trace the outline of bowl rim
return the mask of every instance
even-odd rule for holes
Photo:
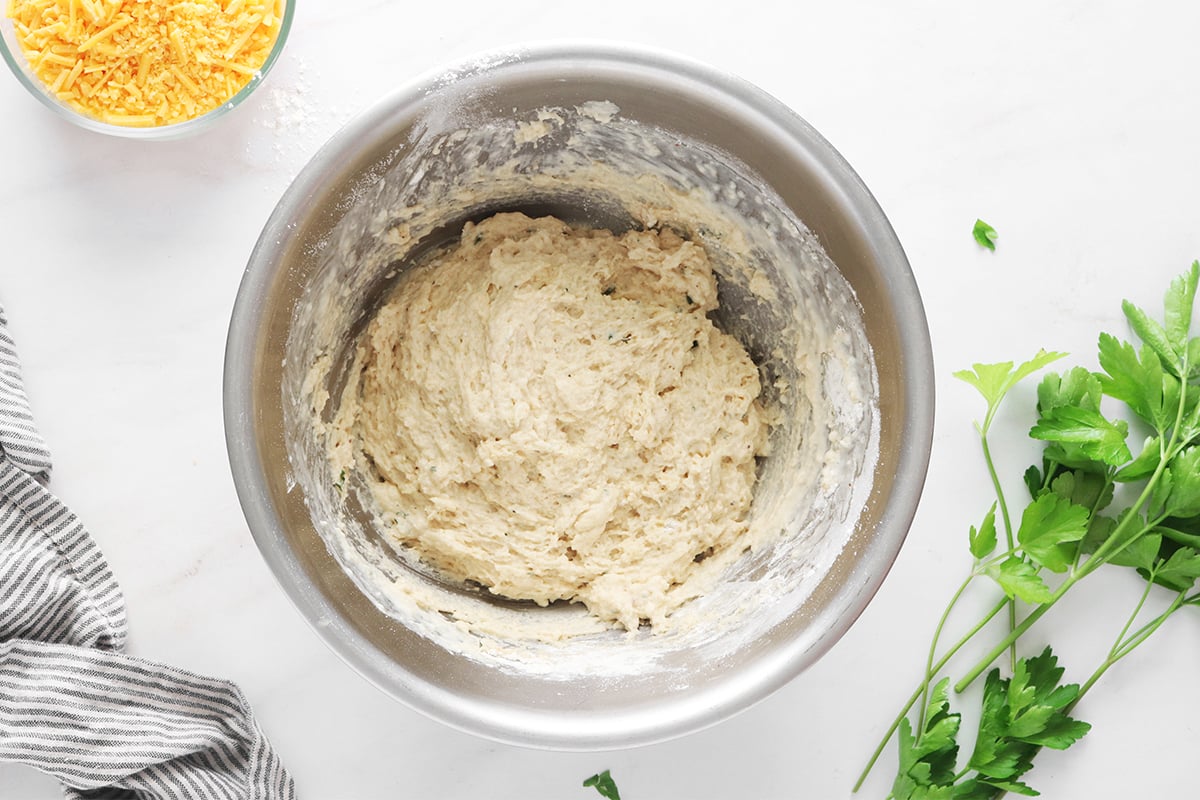
[[[557,40],[489,50],[426,71],[361,112],[321,147],[283,194],[252,251],[233,307],[225,354],[223,406],[227,447],[236,490],[254,540],[281,588],[326,646],[370,683],[414,709],[449,726],[502,743],[558,750],[593,751],[615,749],[664,741],[707,728],[754,705],[782,687],[834,645],[862,613],[886,577],[909,531],[925,481],[932,447],[934,400],[933,357],[928,324],[914,275],[898,239],[876,199],[839,152],[791,108],[749,82],[687,57],[661,49],[595,40]],[[898,425],[903,443],[890,496],[875,528],[888,534],[873,537],[869,555],[874,568],[863,581],[839,590],[833,622],[814,641],[792,642],[754,665],[753,676],[717,696],[706,695],[607,717],[588,717],[588,726],[571,725],[525,709],[463,698],[421,679],[390,661],[344,619],[313,582],[286,541],[257,449],[256,420],[252,407],[254,337],[267,289],[281,265],[272,261],[272,252],[290,231],[289,219],[317,193],[328,172],[340,165],[383,120],[455,80],[524,66],[585,61],[645,70],[687,80],[708,88],[723,100],[744,105],[809,150],[835,177],[837,186],[868,227],[873,245],[889,268],[883,271],[905,360],[903,415]]]
[[[168,140],[186,137],[206,129],[217,120],[244,103],[262,82],[281,56],[293,23],[296,0],[282,0],[284,10],[280,18],[279,29],[271,49],[262,65],[242,88],[226,101],[197,117],[163,126],[141,127],[114,125],[79,112],[52,96],[43,82],[32,74],[23,54],[11,48],[7,37],[15,26],[5,10],[0,11],[0,56],[24,88],[44,106],[61,118],[87,130],[120,138],[150,140]]]

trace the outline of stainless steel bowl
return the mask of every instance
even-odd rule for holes
[[[318,153],[282,198],[250,258],[234,309],[226,353],[224,403],[228,447],[237,490],[254,539],[287,594],[334,652],[385,692],[452,726],[505,742],[563,749],[603,749],[658,741],[709,726],[767,696],[819,658],[853,623],[880,585],[907,533],[923,484],[931,441],[934,385],[929,337],[919,294],[900,244],[874,198],[840,155],[800,117],[750,84],[674,56],[622,47],[585,45],[544,47],[489,56],[423,77],[352,122]],[[716,631],[711,640],[653,653],[652,634],[592,636],[540,648],[541,668],[526,668],[519,657],[495,660],[463,652],[396,611],[330,537],[351,528],[360,555],[386,562],[385,548],[372,546],[369,521],[342,504],[298,420],[305,418],[307,362],[327,357],[337,364],[388,282],[422,251],[445,240],[462,222],[502,209],[555,212],[580,220],[626,228],[646,219],[587,182],[558,176],[546,153],[570,152],[578,166],[603,162],[628,143],[603,135],[584,148],[582,133],[561,130],[544,109],[607,117],[653,132],[654,141],[630,172],[681,169],[744,215],[749,237],[772,234],[748,250],[778,284],[778,297],[769,302],[722,274],[723,324],[745,342],[771,386],[816,376],[815,391],[836,378],[819,353],[779,358],[778,329],[797,301],[822,314],[826,305],[864,345],[859,366],[874,386],[861,448],[870,452],[816,535],[801,529],[810,512],[803,495],[780,536],[826,538],[835,545],[810,563],[791,545],[751,555],[728,583],[747,593],[737,613],[696,618]],[[792,481],[791,455],[812,444],[812,411],[802,398],[787,403],[778,453],[766,459],[761,487],[774,497]],[[523,124],[521,146],[501,159],[491,147],[462,150],[458,141]],[[509,178],[470,184],[466,168],[495,161]],[[853,301],[843,310],[825,294],[826,279],[850,286]],[[560,674],[543,666],[581,655],[593,667]],[[504,612],[533,619],[570,610],[518,607]],[[804,284],[805,272],[826,273],[815,285]],[[783,569],[784,583],[768,583],[775,568]],[[331,316],[314,309],[345,304]],[[384,564],[384,579],[403,572]],[[336,365],[328,389],[336,399]]]

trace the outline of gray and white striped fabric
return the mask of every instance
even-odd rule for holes
[[[270,800],[294,798],[293,782],[264,736],[236,685],[123,654],[126,632],[124,598],[102,554],[77,518],[45,488],[51,468],[50,455],[34,424],[4,312],[0,308],[0,759],[28,764],[60,779],[69,798],[136,798],[140,800]]]

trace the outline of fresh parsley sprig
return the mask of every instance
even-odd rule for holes
[[[969,527],[967,542],[973,565],[935,625],[922,680],[883,738],[855,786],[857,791],[894,733],[899,743],[898,771],[890,796],[899,800],[984,800],[1008,793],[1037,794],[1022,780],[1042,746],[1064,750],[1088,732],[1089,726],[1069,715],[1107,670],[1152,636],[1177,610],[1200,603],[1196,583],[1200,576],[1200,337],[1191,337],[1192,315],[1200,272],[1197,262],[1167,289],[1161,323],[1126,300],[1122,308],[1140,347],[1105,333],[1098,338],[1099,372],[1078,367],[1044,376],[1037,389],[1037,417],[1028,435],[1043,444],[1042,463],[1023,474],[1030,497],[1018,520],[1010,513],[988,437],[994,419],[1013,388],[1064,355],[1043,350],[1025,363],[978,364],[955,375],[977,389],[986,402],[986,413],[977,428],[995,500],[978,525]],[[1145,579],[1144,589],[1104,659],[1082,685],[1060,683],[1064,672],[1050,648],[1033,657],[1018,658],[1020,638],[1078,583],[1104,565],[1133,568]],[[962,770],[957,767],[961,714],[950,711],[950,677],[940,677],[952,658],[984,631],[996,628],[990,622],[1006,608],[1008,620],[988,651],[951,686],[960,693],[986,672],[975,747]],[[970,588],[989,585],[997,602],[948,649],[940,643],[951,613]],[[992,665],[1007,651],[1009,678]],[[1143,435],[1135,455],[1131,446],[1131,425]]]
[[[1048,647],[1039,656],[1018,660],[1012,678],[1001,678],[999,668],[992,669],[985,682],[978,732],[974,749],[963,771],[956,770],[960,715],[951,712],[947,696],[948,679],[941,680],[932,691],[920,736],[914,736],[908,719],[902,720],[899,731],[899,769],[890,795],[898,800],[988,800],[1006,791],[1028,795],[1037,794],[1019,779],[1032,767],[1033,757],[1043,746],[1064,750],[1088,732],[1090,725],[1071,718],[1065,711],[1078,699],[1080,689],[1077,685],[1059,685],[1063,670]]]

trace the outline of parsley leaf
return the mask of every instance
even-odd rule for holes
[[[996,504],[992,504],[978,530],[973,525],[969,531],[969,545],[971,554],[978,560],[984,559],[994,551],[997,544],[997,533],[995,523]]]
[[[1034,605],[1049,602],[1052,598],[1052,593],[1038,573],[1037,566],[1022,558],[1011,556],[1000,563],[988,568],[987,573],[997,582],[1008,597],[1014,597]]]
[[[1007,698],[1012,713],[1008,733],[1027,742],[1056,749],[1064,749],[1086,734],[1091,725],[1073,720],[1060,713],[1078,697],[1078,685],[1059,685],[1064,671],[1048,646],[1039,656],[1023,659],[1018,662],[1008,686]]]
[[[977,243],[991,251],[995,251],[995,243],[999,235],[992,226],[980,219],[977,219],[974,225],[972,233],[974,238]]]
[[[1189,367],[1189,379],[1195,379],[1200,376],[1200,338],[1194,338],[1189,341],[1187,351],[1187,355]]]
[[[1118,535],[1118,521],[1098,514],[1093,519],[1083,546],[1084,552],[1093,552],[1111,539],[1108,562],[1117,566],[1125,566],[1148,571],[1158,559],[1162,537],[1156,533],[1147,533],[1139,517],[1137,525],[1130,524]]]
[[[1114,475],[1114,480],[1121,482],[1128,482],[1140,480],[1150,477],[1158,467],[1162,456],[1162,448],[1158,437],[1148,437],[1143,445],[1142,449],[1134,459],[1119,469]]]
[[[1037,391],[1039,413],[1044,414],[1054,408],[1065,406],[1070,406],[1099,411],[1102,394],[1101,382],[1092,372],[1082,367],[1075,367],[1061,375],[1056,373],[1048,373],[1039,384]]]
[[[1043,475],[1036,465],[1030,465],[1023,475],[1023,480],[1028,491],[1031,497],[1036,497],[1043,489]],[[1051,465],[1047,464],[1044,459],[1043,467],[1049,472]]]
[[[986,783],[1004,782],[1009,787],[1017,786],[1018,782],[1012,779],[1027,772],[1032,766],[1029,749],[1007,735],[1008,720],[1011,715],[1007,707],[1007,680],[1000,679],[999,669],[992,669],[985,679],[980,725],[975,747],[967,766],[976,770],[980,776],[979,780]],[[1018,793],[1028,794],[1030,790],[1026,785],[1019,784]]]
[[[1131,344],[1121,341],[1109,334],[1104,333],[1099,336],[1098,353],[1099,362],[1105,373],[1098,375],[1104,393],[1125,403],[1137,416],[1154,427],[1161,435],[1171,420],[1163,404],[1163,367],[1159,358],[1150,348],[1143,348],[1140,357]]]
[[[1200,519],[1169,518],[1165,520],[1154,528],[1154,532],[1162,535],[1165,539],[1200,550]]]
[[[1113,486],[1104,475],[1077,469],[1061,471],[1056,474],[1050,485],[1051,491],[1063,498],[1090,510],[1094,513],[1107,507],[1113,499]]]
[[[1165,561],[1149,572],[1154,582],[1174,591],[1186,591],[1191,588],[1200,576],[1200,553],[1189,547],[1180,547]]]
[[[1057,360],[1065,357],[1067,353],[1039,350],[1034,357],[1014,369],[1013,362],[1002,362],[994,364],[974,364],[971,371],[963,370],[953,373],[955,377],[975,387],[988,403],[989,410],[993,409],[1016,384],[1036,371]]]
[[[1163,367],[1170,371],[1175,372],[1177,363],[1181,360],[1182,354],[1176,350],[1173,342],[1169,339],[1165,329],[1142,310],[1128,301],[1124,301],[1122,307],[1132,330],[1158,357]]]
[[[1149,497],[1147,503],[1147,513],[1153,516],[1165,516],[1165,510],[1174,487],[1174,475],[1172,469],[1168,466],[1161,469],[1157,481],[1149,486]]]
[[[1002,790],[1029,795],[1037,793],[1018,780],[1032,767],[1032,760],[1039,747],[1065,749],[1090,731],[1090,724],[1070,718],[1065,711],[1079,696],[1078,685],[1059,685],[1063,672],[1051,650],[1048,646],[1039,656],[1018,660],[1011,679],[1002,679],[998,669],[993,669],[986,677],[978,737],[968,767],[980,773],[977,780]]]
[[[602,772],[591,776],[583,781],[583,787],[594,787],[600,795],[608,800],[620,800],[620,794],[615,782],[611,776],[610,771],[606,769]]]
[[[1194,261],[1187,272],[1173,280],[1164,300],[1164,324],[1166,338],[1175,352],[1186,356],[1190,347],[1189,336],[1194,302],[1200,277],[1200,261]]]
[[[1171,489],[1165,504],[1165,514],[1175,517],[1191,517],[1200,515],[1200,447],[1193,446],[1179,452],[1169,463],[1171,475]]]
[[[1051,492],[1040,496],[1024,510],[1016,538],[1024,551],[1037,563],[1055,572],[1065,572],[1073,559],[1075,549],[1069,545],[1082,539],[1088,530],[1088,510]]]
[[[1080,460],[1092,460],[1115,466],[1119,466],[1131,460],[1132,456],[1125,442],[1129,426],[1123,421],[1110,421],[1097,411],[1075,406],[1065,405],[1051,408],[1043,415],[1028,434],[1033,438],[1055,443],[1059,446],[1062,456],[1059,460],[1068,463],[1076,463]]]
[[[925,722],[919,736],[914,736],[911,724],[907,718],[901,721],[898,734],[899,748],[899,768],[892,789],[892,796],[897,800],[949,800],[954,797],[953,785],[955,778],[958,747],[956,740],[961,715],[951,712],[947,698],[949,679],[945,677],[932,688],[926,708]]]

